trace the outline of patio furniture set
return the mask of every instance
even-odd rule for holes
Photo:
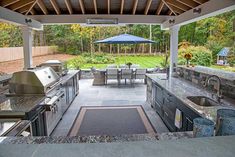
[[[94,77],[93,85],[106,85],[108,84],[108,80],[117,80],[118,85],[120,85],[122,80],[125,80],[125,84],[127,84],[127,80],[129,80],[131,85],[136,81],[134,80],[144,80],[144,83],[146,83],[146,77],[147,69],[143,69],[137,68],[140,66],[138,65],[133,65],[128,68],[128,66],[124,65],[120,65],[118,69],[117,65],[108,65],[106,69],[102,69],[98,70],[92,69],[92,70]]]

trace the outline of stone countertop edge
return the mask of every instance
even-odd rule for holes
[[[92,143],[70,144],[44,144],[28,145],[24,144],[16,145],[8,144],[10,145],[0,145],[0,156],[9,157],[16,157],[21,156],[36,157],[48,156],[53,157],[62,157],[66,156],[75,157],[79,156],[82,157],[108,157],[112,156],[123,157],[144,157],[142,156],[151,157],[158,157],[156,156],[165,157],[222,157],[234,157],[235,151],[235,136],[216,136],[218,137],[213,137],[197,138],[177,140],[159,141],[143,141],[127,142],[119,143],[121,142],[111,143]]]
[[[181,68],[192,71],[204,74],[205,75],[216,75],[220,77],[222,79],[228,80],[231,81],[235,81],[235,77],[234,79],[235,74],[234,72],[219,70],[221,69],[215,69],[207,67],[199,66],[192,67],[182,66],[178,66],[178,68]]]
[[[0,144],[59,144],[68,143],[66,144],[73,143],[101,143],[120,142],[124,142],[145,141],[153,141],[162,140],[160,141],[171,140],[186,139],[194,137],[192,131],[187,131],[189,132],[170,132],[162,133],[154,135],[144,134],[125,135],[117,136],[78,136],[68,137],[64,136],[52,137],[47,136],[31,137],[0,137]]]
[[[65,83],[76,74],[81,70],[69,70],[67,74],[67,75],[61,77],[61,82],[59,82],[63,85]]]
[[[183,79],[174,77],[170,77],[167,81],[165,78],[166,78],[166,74],[146,74],[146,76],[163,88],[173,95],[183,103],[201,116],[212,120],[215,122],[216,120],[217,110],[223,108],[235,109],[235,103],[234,105],[235,100],[228,99],[224,99],[223,101],[223,105],[216,106],[210,107],[206,107],[198,106],[186,98],[189,96],[205,96],[211,98],[211,93],[210,93],[203,89]]]

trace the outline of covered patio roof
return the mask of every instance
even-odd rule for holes
[[[16,23],[21,25],[25,25],[33,28],[34,29],[42,29],[42,26],[39,26],[39,23],[43,24],[58,24],[81,23],[86,24],[88,19],[117,19],[118,24],[157,24],[162,25],[162,29],[167,29],[175,25],[180,25],[195,21],[204,18],[235,9],[235,0],[160,0],[2,0],[0,3],[0,21],[2,20]]]
[[[24,46],[24,53],[25,69],[32,67],[32,29],[39,30],[43,30],[43,25],[52,24],[74,24],[74,23],[90,25],[109,24],[155,24],[161,25],[161,29],[170,29],[170,33],[171,37],[170,42],[170,50],[171,54],[170,59],[170,69],[171,73],[173,69],[177,64],[178,48],[178,33],[180,26],[206,18],[230,11],[235,9],[235,0],[2,0],[0,3],[0,21],[9,22],[22,26]],[[93,23],[89,23],[89,21],[93,21]]]

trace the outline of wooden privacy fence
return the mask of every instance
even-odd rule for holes
[[[10,47],[8,48],[0,48],[0,62],[10,61],[14,60],[23,59],[23,47]],[[32,50],[32,55],[35,56],[41,56],[46,55],[53,54],[57,52],[57,47],[55,46],[39,46],[37,47],[33,47]]]

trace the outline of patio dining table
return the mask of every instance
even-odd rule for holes
[[[107,69],[98,69],[97,68],[96,73],[94,76],[93,85],[105,85],[105,82]],[[154,68],[149,68],[148,70],[147,68],[147,73],[152,73],[154,70]],[[118,74],[120,77],[121,73],[121,69],[123,68],[118,68]],[[138,68],[130,68],[133,69],[133,76],[136,72],[136,69]]]

